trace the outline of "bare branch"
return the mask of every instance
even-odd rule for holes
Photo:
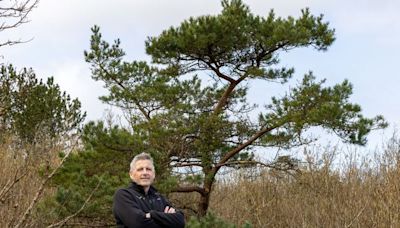
[[[224,164],[231,158],[251,144],[262,136],[266,133],[271,131],[277,127],[278,126],[275,126],[271,127],[265,128],[254,134],[247,142],[243,143],[237,147],[227,153],[218,163],[214,168],[216,173],[219,169]]]
[[[206,193],[204,188],[197,186],[182,186],[172,190],[172,192],[188,193],[193,192],[197,192],[203,196],[205,196]]]
[[[9,0],[8,3],[4,3],[2,7],[0,7],[0,18],[2,19],[2,23],[0,25],[0,32],[7,30],[16,28],[24,24],[29,22],[28,16],[32,11],[39,4],[39,0],[21,0],[11,1]],[[8,46],[16,44],[28,42],[32,40],[30,39],[25,41],[19,40],[11,40],[0,42],[0,47],[9,45]]]
[[[9,180],[6,185],[5,185],[0,193],[0,202],[1,202],[5,201],[6,195],[12,188],[13,186],[19,182],[22,178],[28,174],[28,171],[26,170],[19,176],[17,176],[18,172],[15,173],[15,176],[13,181]]]
[[[18,228],[22,226],[25,222],[31,213],[33,208],[37,202],[38,202],[39,198],[43,192],[45,187],[47,183],[56,173],[62,166],[71,153],[72,150],[75,148],[76,144],[73,147],[72,145],[71,151],[66,154],[64,157],[58,165],[42,182],[34,197],[29,206],[26,210],[25,212],[19,220],[19,221],[15,227],[16,228]]]
[[[360,216],[364,211],[367,205],[365,205],[359,212],[352,220],[348,225],[347,223],[345,227],[348,228],[352,226],[353,224]]]
[[[293,164],[287,163],[286,166],[282,166],[280,162],[278,161],[277,161],[270,163],[265,163],[257,161],[233,161],[231,162],[227,162],[221,165],[224,166],[246,166],[250,165],[254,166],[258,165],[263,167],[265,168],[269,168],[274,170],[286,172],[286,173],[291,174],[290,171],[294,171],[298,172],[300,171],[298,167]]]
[[[179,163],[171,165],[173,167],[191,167],[195,166],[202,167],[202,164],[200,163]]]

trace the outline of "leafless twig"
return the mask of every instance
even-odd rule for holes
[[[18,228],[22,226],[31,213],[33,208],[39,199],[44,190],[45,187],[47,183],[56,173],[62,166],[71,153],[71,152],[75,147],[77,145],[73,145],[75,146],[72,146],[71,151],[67,153],[66,154],[58,165],[42,182],[34,197],[29,206],[26,210],[25,212],[19,220],[18,224],[14,227],[17,228]]]
[[[358,219],[365,209],[366,207],[365,205],[353,219],[350,223],[346,225],[346,228],[348,228],[352,226],[354,222]]]
[[[3,0],[0,6],[0,20],[1,18],[0,27],[0,32],[3,32],[7,30],[16,28],[21,25],[29,22],[28,16],[32,11],[39,4],[39,0],[9,0],[5,1]],[[19,40],[14,40],[0,41],[0,47],[4,46],[17,44],[20,43],[29,42],[31,39],[25,41]]]
[[[0,193],[0,202],[1,202],[5,201],[6,195],[12,188],[13,186],[19,182],[22,178],[28,174],[28,172],[26,169],[22,174],[18,176],[18,172],[15,173],[15,176],[13,180],[9,180],[3,188]]]

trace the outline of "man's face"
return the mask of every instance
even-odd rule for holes
[[[154,168],[150,160],[139,160],[137,161],[136,161],[134,170],[131,170],[129,174],[130,174],[131,179],[137,184],[146,188],[146,187],[150,187],[154,180],[155,176]]]

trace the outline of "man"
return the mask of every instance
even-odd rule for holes
[[[184,217],[183,213],[174,209],[166,199],[158,193],[156,189],[152,186],[155,176],[154,166],[152,157],[146,153],[142,153],[135,156],[131,162],[129,175],[132,180],[132,184],[128,188],[120,189],[114,194],[113,213],[118,227],[141,228],[157,228],[164,227],[179,228],[185,226]]]

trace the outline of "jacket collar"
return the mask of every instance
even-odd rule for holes
[[[131,182],[131,184],[130,188],[134,189],[137,192],[143,195],[144,196],[146,196],[144,189],[142,186],[138,185],[134,182]],[[152,186],[151,185],[148,191],[147,195],[152,195],[156,194],[157,190]]]

